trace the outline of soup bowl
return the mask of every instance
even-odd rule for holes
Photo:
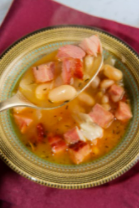
[[[68,44],[77,44],[84,38],[88,37],[94,34],[98,34],[101,40],[103,47],[103,53],[105,60],[110,54],[115,58],[116,62],[115,66],[123,71],[125,86],[129,93],[130,97],[133,116],[124,135],[118,145],[106,155],[98,159],[88,163],[77,165],[63,165],[49,162],[35,155],[26,148],[19,139],[14,129],[10,115],[10,110],[0,113],[0,156],[3,161],[15,171],[21,175],[35,182],[55,188],[76,189],[97,186],[112,180],[129,170],[138,160],[139,156],[139,73],[138,69],[139,63],[139,58],[136,52],[121,40],[101,30],[95,28],[83,26],[60,26],[45,28],[34,32],[24,37],[16,42],[8,49],[4,52],[0,58],[0,102],[12,96],[13,90],[20,78],[30,66],[45,55],[57,49],[61,46]]]

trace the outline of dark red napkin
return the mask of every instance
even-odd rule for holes
[[[117,179],[104,185],[99,187],[80,190],[62,190],[45,187],[30,181],[14,172],[1,161],[0,162],[0,207],[3,208],[71,208],[139,208],[139,163],[124,175]],[[35,30],[49,26],[63,24],[76,24],[94,26],[105,30],[121,38],[129,44],[139,53],[139,29],[127,26],[111,21],[85,14],[48,0],[15,0],[5,20],[0,29],[0,53],[2,53],[8,46],[21,37]]]

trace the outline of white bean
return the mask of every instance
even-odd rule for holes
[[[101,91],[100,90],[97,94],[97,96],[99,99],[102,98],[102,97],[104,93]]]
[[[85,66],[85,68],[87,72],[93,67],[94,57],[93,57],[89,55],[87,55],[84,60]]]
[[[101,89],[105,89],[105,90],[109,88],[110,86],[114,84],[114,80],[106,79],[105,79],[100,83],[100,87]]]
[[[97,75],[92,82],[91,85],[93,89],[96,89],[99,85],[100,83],[100,79]]]
[[[88,94],[84,92],[82,92],[78,97],[79,100],[89,106],[93,106],[95,102],[95,100]]]
[[[110,79],[117,81],[122,79],[123,78],[123,74],[120,70],[116,68],[106,64],[106,66],[105,64],[103,68],[104,74],[104,75]]]
[[[46,84],[41,84],[36,87],[35,94],[36,98],[40,100],[46,99],[46,96],[51,88],[52,88],[52,83],[44,83]]]
[[[102,104],[103,108],[105,108],[108,112],[111,108],[111,107],[108,103],[104,103],[106,104]]]
[[[107,95],[103,95],[101,99],[102,104],[108,103],[109,101],[109,97]]]
[[[63,102],[69,100],[71,100],[76,96],[77,92],[75,88],[69,85],[62,85],[58,87],[51,90],[48,95],[48,99],[52,102],[56,103],[59,102]]]

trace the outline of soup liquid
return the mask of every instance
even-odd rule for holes
[[[19,138],[26,147],[36,155],[48,161],[60,164],[73,164],[69,156],[68,151],[62,153],[56,154],[52,154],[50,146],[47,139],[47,133],[53,133],[57,134],[62,135],[67,131],[71,129],[77,125],[75,121],[73,120],[72,116],[72,112],[76,112],[89,113],[93,107],[89,107],[82,103],[76,98],[68,104],[57,109],[49,110],[36,110],[29,108],[21,113],[19,114],[33,118],[33,124],[29,128],[25,134],[21,134],[19,130],[14,121],[12,116],[11,117],[15,130]],[[97,140],[97,144],[91,146],[92,150],[91,156],[84,161],[87,162],[92,161],[99,158],[103,156],[112,150],[121,140],[127,128],[128,122],[124,123],[116,120],[110,125],[110,127],[104,130],[104,134],[102,138]],[[36,136],[37,134],[36,127],[38,123],[43,123],[46,130],[46,137],[42,143],[36,142]],[[25,78],[32,73],[32,67],[38,65],[51,61],[55,60],[54,58],[57,52],[53,52],[53,53],[46,56],[37,62],[25,73]],[[89,94],[95,99],[96,103],[101,103],[98,95],[99,89],[94,90],[90,87],[85,91]],[[37,104],[39,102],[32,93],[24,92],[24,96],[29,97],[33,102]],[[36,88],[36,83],[33,87]],[[15,92],[17,88],[16,86]],[[17,85],[18,86],[19,82]]]

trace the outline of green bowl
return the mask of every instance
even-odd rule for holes
[[[78,43],[80,40],[93,34],[98,34],[102,42],[104,49],[104,57],[107,58],[111,53],[116,60],[116,67],[122,70],[124,74],[125,84],[130,96],[133,114],[133,118],[129,124],[127,130],[120,143],[110,152],[101,158],[86,164],[74,165],[63,165],[52,163],[38,157],[29,151],[22,143],[14,130],[10,116],[10,111],[8,110],[0,113],[0,155],[4,162],[19,174],[35,182],[52,187],[58,188],[73,189],[86,188],[100,185],[114,179],[122,174],[132,167],[138,160],[139,156],[139,138],[138,140],[139,132],[139,75],[138,70],[139,62],[139,58],[135,51],[128,46],[127,44],[115,37],[103,31],[94,28],[81,26],[60,26],[56,27],[51,27],[36,31],[24,37],[15,43],[7,50],[4,53],[0,58],[0,101],[10,98],[17,82],[27,69],[35,62],[46,54],[51,52],[66,44]]]

